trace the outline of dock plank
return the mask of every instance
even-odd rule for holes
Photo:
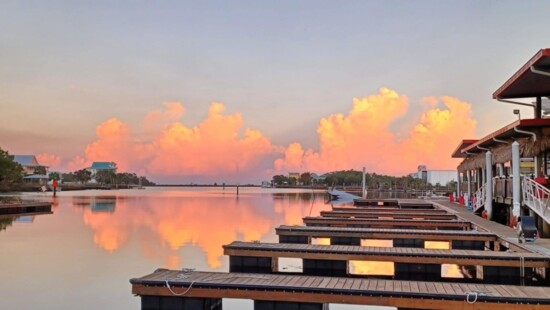
[[[304,217],[303,222],[308,226],[341,226],[346,227],[351,226],[374,227],[410,227],[415,228],[419,227],[428,228],[433,228],[433,229],[445,227],[447,228],[451,227],[457,229],[470,229],[471,225],[470,222],[458,220],[418,220],[396,219],[391,220],[387,219],[352,218],[323,217]]]
[[[524,267],[550,267],[550,258],[537,253],[524,253],[463,250],[445,250],[418,248],[400,248],[330,245],[313,245],[243,242],[238,241],[223,246],[225,255],[264,257],[296,257],[304,259],[336,260],[385,261],[407,263],[457,264],[462,265],[496,266],[509,267],[519,267],[523,264],[518,257],[524,257]]]

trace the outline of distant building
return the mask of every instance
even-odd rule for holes
[[[46,184],[48,180],[47,171],[48,167],[40,164],[37,160],[36,156],[32,155],[13,155],[13,160],[22,166],[24,175],[23,179],[25,182],[32,183]],[[45,174],[39,174],[34,172],[40,168],[44,168]]]
[[[292,178],[293,178],[297,180],[301,179],[300,178],[300,173],[294,172],[288,174],[289,179]]]
[[[427,184],[435,185],[439,183],[441,185],[445,185],[450,182],[457,180],[457,172],[454,170],[428,170],[425,165],[418,165],[418,171],[409,175],[415,178],[424,180]]]
[[[91,172],[91,182],[98,182],[95,178],[96,174],[100,171],[105,170],[110,170],[116,173],[117,167],[116,163],[112,162],[93,162],[91,166],[85,169]]]
[[[43,167],[47,170],[48,167],[39,164],[36,158],[36,156],[32,155],[13,155],[13,160],[19,164],[23,167],[23,171],[25,175],[29,175],[34,174],[36,168]]]

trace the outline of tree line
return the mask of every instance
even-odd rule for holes
[[[350,187],[362,185],[362,171],[357,171],[353,170],[345,170],[330,172],[318,177],[309,172],[301,173],[298,178],[291,177],[283,175],[274,175],[271,183],[275,186],[293,185],[313,186],[317,185],[322,186],[348,186]],[[366,172],[365,176],[366,186],[370,189],[396,190],[403,189],[421,189],[432,188],[424,180],[412,177],[410,175],[398,177]],[[439,184],[439,186],[444,186]]]
[[[94,178],[99,184],[111,184],[134,185],[152,186],[156,184],[150,181],[144,176],[138,176],[137,174],[130,172],[117,173],[113,170],[100,170],[93,177],[90,171],[85,169],[81,169],[76,171],[67,173],[50,172],[47,177],[51,180],[61,180],[64,182],[88,183]],[[19,163],[15,162],[8,152],[0,148],[0,189],[8,189],[23,182],[24,173],[23,168]],[[46,175],[47,171],[45,166],[36,166],[33,172],[35,174]]]
[[[113,170],[100,170],[93,176],[91,172],[85,169],[81,169],[73,172],[61,174],[61,178],[64,182],[68,182],[87,183],[91,181],[93,177],[97,182],[101,184],[114,185],[112,184],[127,185],[136,185],[140,184],[144,186],[153,186],[157,184],[149,180],[144,176],[139,176],[135,173],[127,172],[117,173]],[[52,173],[49,178],[51,178],[56,173]],[[60,178],[59,177],[58,173],[56,177]]]

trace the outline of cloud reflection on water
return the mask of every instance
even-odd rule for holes
[[[274,228],[281,224],[292,225],[302,223],[302,218],[312,212],[317,216],[321,210],[327,210],[331,207],[324,204],[323,198],[310,193],[265,195],[249,195],[245,193],[238,198],[233,195],[220,193],[216,195],[182,197],[178,196],[146,197],[79,197],[74,199],[74,205],[84,207],[83,214],[84,223],[93,230],[93,243],[110,253],[124,246],[132,239],[138,239],[143,255],[163,262],[164,267],[173,268],[182,268],[179,250],[188,245],[199,248],[205,255],[209,267],[213,269],[221,268],[222,245],[238,240],[250,241],[257,240],[274,242]],[[112,204],[112,209],[109,209],[109,200]]]

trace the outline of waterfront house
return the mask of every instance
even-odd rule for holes
[[[112,162],[93,162],[91,166],[85,169],[88,170],[91,174],[91,182],[96,184],[97,180],[95,178],[96,174],[100,171],[111,171],[115,173],[116,173],[117,167],[116,163]]]
[[[33,183],[46,184],[48,180],[47,173],[48,167],[40,164],[37,159],[35,155],[13,155],[13,160],[22,166],[23,170],[23,180],[28,183]],[[37,172],[45,172],[45,174],[39,173]],[[36,171],[41,170],[43,171]]]

